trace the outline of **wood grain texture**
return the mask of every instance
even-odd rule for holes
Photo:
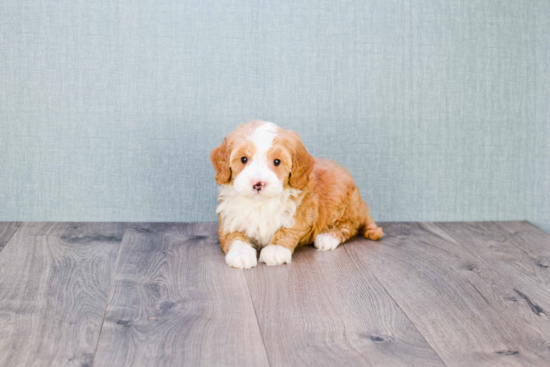
[[[507,233],[507,238],[510,243],[516,247],[514,253],[518,253],[522,260],[527,264],[525,272],[539,282],[545,285],[545,290],[550,289],[550,234],[528,222],[495,222],[503,231]],[[523,266],[519,269],[524,269]]]
[[[550,345],[550,319],[543,315],[550,315],[550,270],[547,266],[550,253],[550,243],[548,234],[526,222],[469,222],[465,223],[437,223],[436,225],[447,233],[462,246],[494,269],[503,280],[512,285],[517,297],[506,298],[509,300],[518,302],[538,316],[536,324],[545,331],[549,330],[548,335],[549,347]],[[542,309],[540,305],[544,305],[546,309]]]
[[[24,223],[0,254],[0,366],[90,366],[96,346],[120,247],[125,225],[116,223]]]
[[[225,265],[214,223],[190,224],[130,224],[123,241],[124,223],[0,223],[0,243],[7,243],[0,255],[0,366],[103,366],[238,365],[263,366],[270,365],[411,365],[428,366],[517,365],[550,366],[550,235],[527,222],[478,222],[472,223],[383,223],[387,236],[377,243],[357,238],[333,251],[322,253],[309,246],[296,251],[291,265],[268,267],[262,264],[250,271],[232,270]]]
[[[5,247],[8,242],[12,237],[20,226],[21,226],[21,222],[0,222],[0,252]]]
[[[387,235],[382,241],[353,247],[353,251],[362,258],[385,288],[395,300],[446,364],[450,366],[494,365],[504,366],[529,365],[549,366],[550,348],[548,333],[540,323],[541,318],[522,302],[518,302],[518,294],[512,285],[499,272],[469,249],[453,239],[450,235],[432,223],[388,223],[383,225]]]
[[[189,366],[204,365],[267,366],[268,362],[243,271],[226,267],[218,240],[216,223],[188,224],[158,224],[133,224],[127,229],[97,352],[93,366]]]
[[[256,268],[245,272],[271,366],[346,366],[350,365],[365,366],[402,366],[406,365],[433,366],[444,365],[440,359],[367,268],[361,260],[351,254],[350,250],[355,246],[367,246],[372,242],[364,240],[369,244],[358,243],[346,244],[334,251],[320,252],[311,246],[299,248],[294,255],[292,264],[272,267],[261,264]]]

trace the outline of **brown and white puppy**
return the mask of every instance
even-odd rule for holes
[[[351,237],[359,233],[372,240],[379,240],[383,235],[382,228],[377,226],[369,214],[369,207],[361,198],[359,191],[347,170],[332,161],[313,157],[307,152],[298,135],[292,131],[286,131],[271,122],[255,121],[240,126],[225,138],[221,145],[211,152],[211,160],[216,172],[216,181],[220,185],[218,199],[219,234],[222,249],[226,254],[225,261],[231,267],[248,269],[257,265],[257,249],[261,249],[260,261],[270,265],[290,263],[295,247],[312,243],[320,250],[332,250]]]

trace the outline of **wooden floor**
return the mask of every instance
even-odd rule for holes
[[[269,267],[262,264],[251,270],[237,270],[226,267],[214,223],[0,223],[0,366],[272,366],[479,366],[550,366],[550,288],[550,235],[527,222],[481,222],[477,223],[382,223],[387,234],[379,243],[356,238],[333,251],[321,252],[310,246],[297,250],[290,265]]]

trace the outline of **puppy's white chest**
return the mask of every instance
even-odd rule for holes
[[[295,198],[300,192],[299,190],[291,189],[284,190],[282,194],[274,197],[258,200],[237,194],[233,188],[229,185],[224,185],[220,187],[219,197],[220,203],[217,208],[217,212],[222,216],[223,222],[223,231],[230,233],[238,231],[245,233],[247,237],[255,242],[260,246],[264,246],[268,245],[270,240],[277,230],[281,228],[291,228],[294,224],[294,216],[299,203]]]

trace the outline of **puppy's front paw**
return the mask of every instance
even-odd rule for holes
[[[333,250],[337,248],[340,243],[338,239],[327,233],[322,233],[318,235],[317,235],[314,240],[314,246],[318,249],[322,251]]]
[[[260,262],[264,262],[267,265],[278,265],[286,263],[291,264],[292,252],[288,249],[279,245],[269,245],[262,249],[260,256]]]
[[[226,263],[231,267],[239,269],[249,269],[257,265],[257,254],[256,250],[251,245],[239,240],[235,240],[231,245],[230,249],[227,254],[225,258]]]

